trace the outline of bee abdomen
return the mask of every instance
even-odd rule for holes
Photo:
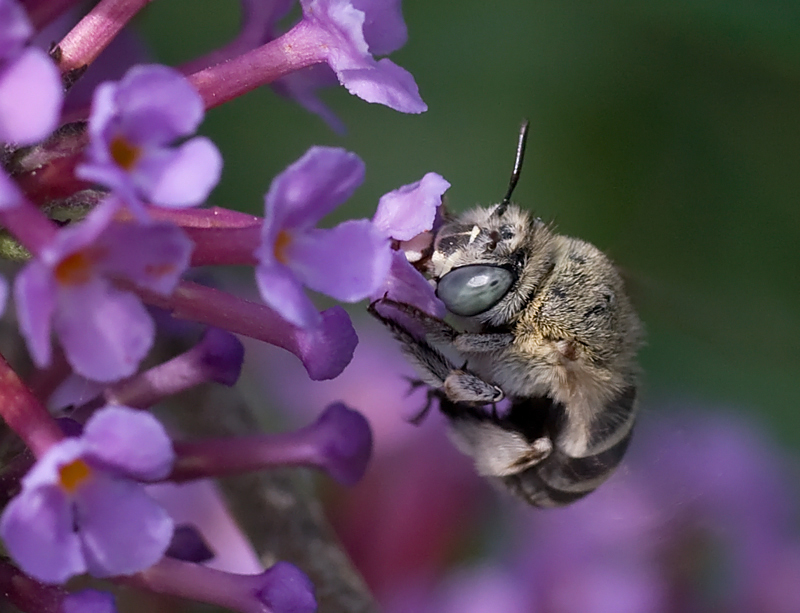
[[[503,478],[504,483],[517,494],[533,505],[543,507],[563,506],[579,499],[592,492],[608,478],[618,466],[627,449],[633,431],[629,429],[626,435],[610,447],[595,455],[578,458],[571,457],[556,449],[549,457],[539,464],[523,472]]]
[[[636,386],[629,386],[605,404],[601,412],[584,426],[576,429],[569,427],[575,423],[576,417],[569,415],[564,406],[552,401],[545,419],[544,430],[556,444],[548,457],[541,462],[521,472],[502,478],[505,484],[516,493],[533,505],[546,507],[566,505],[592,492],[612,474],[621,461],[629,445],[636,416]],[[519,425],[523,425],[522,417],[529,421],[533,406],[529,401],[516,406],[511,418]],[[585,452],[578,457],[567,452],[570,447],[570,435],[574,436],[586,433],[580,437],[586,440]]]

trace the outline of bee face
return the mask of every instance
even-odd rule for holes
[[[547,225],[511,203],[498,214],[499,204],[489,208],[477,208],[442,226],[435,239],[428,273],[437,283],[437,294],[452,314],[475,318],[478,322],[493,326],[501,326],[513,321],[525,306],[545,275],[553,268],[553,236]]]

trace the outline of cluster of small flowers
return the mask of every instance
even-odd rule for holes
[[[91,107],[65,109],[65,94],[147,0],[103,0],[47,53],[31,44],[34,34],[79,3],[61,0],[0,0],[0,142],[4,143],[0,173],[0,224],[13,240],[3,254],[27,261],[12,283],[19,330],[39,371],[66,371],[98,383],[98,397],[56,420],[5,360],[0,358],[0,415],[29,448],[5,467],[0,494],[7,503],[0,519],[0,536],[11,561],[0,561],[0,588],[21,610],[112,611],[112,597],[92,590],[71,594],[61,586],[71,577],[87,572],[96,577],[120,577],[140,587],[220,604],[241,611],[315,611],[312,585],[300,570],[282,561],[258,575],[237,577],[197,565],[176,540],[188,538],[145,486],[158,482],[174,482],[278,465],[315,465],[346,485],[361,478],[371,451],[371,432],[363,416],[342,404],[331,404],[314,424],[290,434],[175,444],[147,409],[166,397],[204,382],[235,383],[244,351],[232,332],[277,345],[297,355],[313,380],[335,378],[350,361],[358,338],[341,306],[319,312],[305,292],[305,287],[348,303],[386,295],[438,307],[429,286],[408,262],[401,245],[430,230],[447,181],[433,173],[382,198],[373,219],[347,221],[329,230],[315,227],[326,214],[346,201],[363,180],[364,164],[357,155],[338,148],[314,147],[275,178],[265,198],[264,219],[216,207],[199,209],[221,176],[222,158],[210,139],[193,136],[206,110],[266,83],[320,115],[335,129],[341,126],[314,94],[335,78],[357,97],[412,114],[426,110],[411,75],[388,59],[373,59],[402,47],[407,36],[397,0],[299,0],[303,16],[285,33],[277,27],[295,3],[242,0],[243,28],[234,42],[180,70],[160,65],[135,65],[117,82],[104,82],[94,90]],[[157,328],[147,307],[160,307],[176,318],[212,325],[196,347],[142,373],[139,365],[153,347]],[[191,267],[224,264],[253,265],[263,305],[182,278]],[[8,284],[0,278],[0,309],[5,306]]]

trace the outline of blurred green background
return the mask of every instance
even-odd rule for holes
[[[760,0],[508,1],[405,2],[409,42],[391,58],[414,75],[430,111],[418,116],[404,115],[350,96],[342,88],[322,93],[348,127],[347,136],[335,136],[322,121],[265,88],[210,112],[203,129],[221,148],[226,161],[222,182],[211,199],[215,204],[259,212],[272,177],[314,144],[339,145],[357,153],[367,162],[367,181],[338,217],[371,216],[381,194],[436,170],[452,183],[448,201],[456,209],[498,201],[506,188],[520,121],[527,116],[532,124],[525,167],[515,198],[562,231],[596,243],[622,267],[648,331],[648,345],[642,354],[646,411],[663,399],[698,399],[759,414],[785,443],[800,447],[800,278],[797,251],[800,228],[800,3]],[[235,0],[164,0],[151,4],[136,23],[160,61],[176,65],[224,42],[236,32],[239,7]]]

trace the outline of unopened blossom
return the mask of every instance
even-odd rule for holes
[[[364,164],[357,155],[338,148],[312,147],[305,155],[274,179],[267,195],[261,244],[254,254],[259,262],[256,273],[259,290],[264,301],[291,323],[304,328],[316,327],[321,321],[319,313],[303,290],[307,287],[346,302],[356,302],[374,293],[384,281],[389,269],[391,256],[388,239],[368,220],[351,220],[330,229],[319,229],[315,227],[322,218],[346,200],[363,180]]]
[[[44,582],[62,583],[71,577],[88,571],[98,577],[131,574],[147,568],[159,560],[169,545],[174,524],[165,511],[147,495],[140,480],[162,479],[170,472],[174,457],[170,439],[159,422],[149,414],[124,407],[108,407],[96,413],[87,423],[80,438],[67,438],[51,447],[38,461],[22,481],[22,490],[8,505],[0,518],[0,535],[10,556],[28,574]]]
[[[261,574],[263,586],[255,592],[256,598],[271,611],[278,613],[312,613],[317,611],[317,605],[312,584],[306,575],[295,566],[285,562],[278,562]]]
[[[43,139],[57,127],[63,99],[60,74],[50,57],[43,50],[27,45],[34,32],[23,7],[15,0],[0,0],[0,142],[13,143],[19,145],[31,144]]]
[[[76,169],[81,178],[93,181],[112,190],[131,205],[143,201],[167,207],[187,207],[202,203],[219,180],[223,161],[218,150],[207,137],[194,137],[174,147],[173,142],[195,132],[204,115],[203,103],[198,93],[177,70],[161,65],[139,65],[130,69],[121,81],[103,83],[95,90],[89,122],[90,143],[86,162]]]
[[[192,244],[179,229],[168,224],[123,222],[115,221],[114,216],[120,205],[110,200],[97,207],[83,222],[61,229],[53,243],[43,248],[39,257],[29,262],[16,278],[14,289],[21,329],[35,363],[41,367],[51,363],[51,330],[56,333],[69,363],[78,374],[97,381],[110,381],[131,375],[152,345],[155,330],[152,319],[138,297],[131,292],[116,286],[115,282],[120,279],[165,295],[170,293],[188,265]]]

